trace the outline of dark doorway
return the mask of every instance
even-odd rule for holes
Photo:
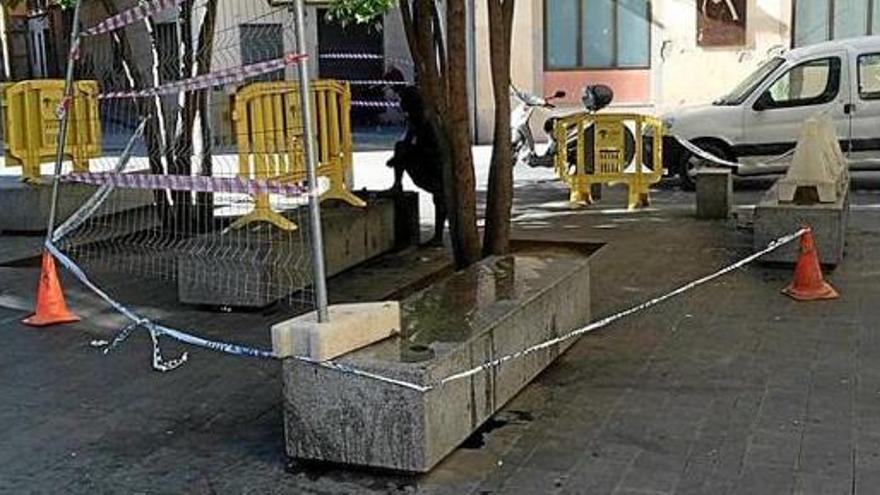
[[[382,80],[385,68],[383,35],[381,24],[377,26],[351,23],[344,25],[333,19],[329,18],[325,9],[318,9],[318,46],[319,58],[318,71],[321,78],[335,79],[351,82],[352,98],[355,103],[352,108],[352,122],[353,126],[376,125],[379,115],[386,110],[378,107],[357,106],[357,102],[385,102],[385,89],[382,85],[364,84],[365,81]],[[351,55],[352,57],[338,58],[342,56]]]

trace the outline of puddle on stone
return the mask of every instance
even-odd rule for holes
[[[568,276],[602,246],[598,243],[576,242],[512,241],[513,254],[485,260],[466,269],[456,272],[401,302],[402,329],[399,337],[373,346],[362,354],[372,359],[413,363],[428,362],[454,348],[456,344],[468,341],[523,305],[527,301],[540,295],[547,287]]]

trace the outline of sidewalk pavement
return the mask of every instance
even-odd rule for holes
[[[484,428],[430,474],[418,477],[296,463],[283,457],[279,365],[190,349],[190,362],[173,374],[151,372],[148,339],[140,333],[108,357],[89,346],[92,339],[109,337],[122,321],[66,277],[68,301],[86,317],[80,324],[37,331],[17,324],[33,304],[36,268],[0,268],[0,335],[4,335],[0,364],[0,493],[226,493],[625,494],[874,494],[880,480],[880,340],[878,332],[880,289],[880,196],[875,189],[854,192],[847,258],[829,277],[842,294],[841,300],[808,304],[792,302],[778,292],[791,278],[791,269],[752,265],[667,303],[586,336],[501,411]],[[737,191],[739,219],[729,221],[696,221],[692,195],[668,187],[655,191],[653,208],[629,214],[620,187],[607,192],[601,205],[574,211],[565,202],[566,192],[557,182],[540,179],[517,181],[516,237],[599,241],[607,244],[593,259],[593,313],[599,318],[661,294],[750,254],[749,206],[762,194],[759,188]],[[119,277],[111,291],[150,314],[214,336],[261,346],[268,344],[268,324],[279,314],[236,314],[224,316],[168,305],[168,289]],[[184,349],[168,342],[162,349],[171,356]]]

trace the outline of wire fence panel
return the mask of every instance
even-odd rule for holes
[[[97,117],[103,132],[103,154],[91,160],[89,171],[69,173],[64,180],[100,191],[60,228],[55,245],[87,272],[97,284],[122,274],[171,282],[182,302],[218,306],[263,306],[279,300],[306,309],[313,308],[311,243],[306,206],[310,191],[351,195],[343,177],[351,160],[321,175],[317,184],[307,184],[301,152],[302,131],[296,64],[301,60],[289,11],[260,2],[233,0],[156,0],[152,2],[111,0],[81,3],[84,34],[73,51],[76,80],[96,80],[99,88]],[[238,115],[239,104],[254,88],[274,84],[282,87]],[[337,127],[345,123],[337,117],[330,122]]]

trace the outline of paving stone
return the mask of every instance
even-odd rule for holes
[[[566,480],[560,492],[567,495],[604,494],[611,494],[619,484],[630,463],[611,460],[590,458],[586,458],[567,474]]]
[[[783,468],[755,465],[757,466],[748,466],[734,484],[733,491],[735,493],[755,495],[776,495],[791,492],[794,482],[791,469]]]
[[[795,484],[794,495],[851,495],[853,487],[853,480],[848,476],[832,477],[819,474],[800,473]]]
[[[677,459],[667,457],[661,453],[647,452],[642,452],[635,459],[623,479],[620,488],[626,490],[634,490],[664,492],[671,492],[678,483],[681,475],[682,466]]]

